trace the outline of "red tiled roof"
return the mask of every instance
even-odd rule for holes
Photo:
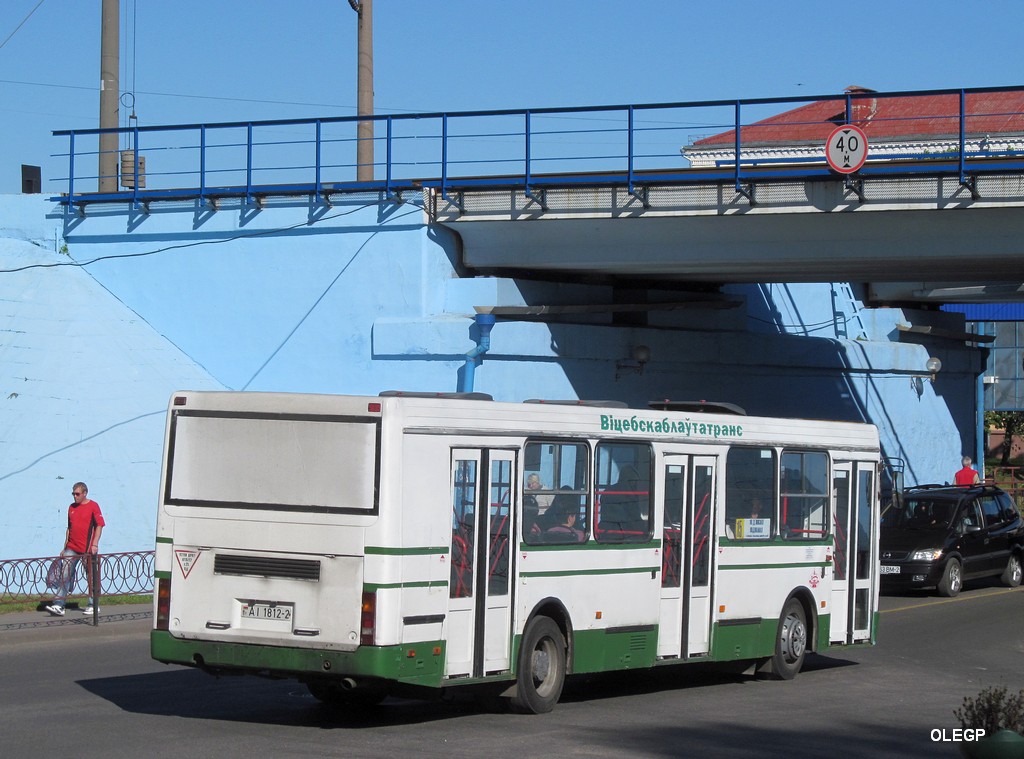
[[[851,86],[851,123],[861,127],[873,141],[959,138],[959,94],[876,97],[873,91]],[[744,146],[823,142],[837,125],[846,123],[844,99],[814,102],[740,128]],[[965,99],[966,120],[965,127],[967,135],[1024,134],[1024,89],[999,92],[967,93]],[[694,148],[713,148],[735,144],[735,129],[693,142]]]

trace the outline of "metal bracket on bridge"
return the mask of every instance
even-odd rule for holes
[[[535,190],[527,185],[525,192],[525,197],[530,200],[536,203],[541,207],[542,211],[548,211],[548,207],[546,201],[546,189]]]
[[[844,181],[844,190],[847,192],[852,192],[857,195],[858,198],[861,203],[866,203],[867,201],[864,191],[864,179],[853,180],[851,177],[846,177]]]
[[[756,186],[752,183],[748,183],[746,184],[737,184],[735,189],[737,194],[747,199],[748,203],[752,206],[756,205],[755,192]]]
[[[963,175],[961,178],[959,183],[961,187],[968,189],[971,195],[973,201],[977,201],[981,200],[981,196],[977,188],[977,176],[969,176]]]
[[[638,188],[631,186],[628,189],[629,194],[640,202],[644,209],[650,209],[649,196],[649,189],[646,185]]]
[[[461,214],[465,213],[464,197],[465,197],[464,191],[457,191],[454,196],[449,194],[446,189],[442,189],[441,194],[442,199],[451,205],[455,206]]]

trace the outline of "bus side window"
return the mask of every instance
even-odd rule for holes
[[[472,597],[473,593],[473,575],[475,551],[475,506],[477,498],[477,462],[473,460],[457,460],[454,464],[454,474],[452,486],[452,540],[450,594],[452,598]]]
[[[645,542],[650,538],[652,522],[652,456],[649,444],[617,443],[600,443],[597,447],[597,477],[598,495],[595,535],[600,542]]]
[[[726,462],[725,535],[739,539],[767,539],[771,537],[776,520],[775,497],[775,451],[770,448],[734,447],[729,450]]]
[[[565,508],[555,509],[556,504],[570,502],[577,506],[574,524],[571,528],[574,543],[586,540],[589,523],[589,449],[584,443],[548,440],[531,440],[525,445],[522,520],[522,541],[530,545],[554,542],[570,542],[557,539],[560,530],[550,531],[566,519]],[[582,540],[576,540],[577,532],[582,533]]]
[[[828,456],[823,452],[785,450],[782,455],[780,481],[782,510],[781,521],[783,537],[789,539],[823,539],[829,534]]]

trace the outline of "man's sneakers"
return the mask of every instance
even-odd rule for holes
[[[64,606],[60,605],[56,602],[44,607],[51,615],[62,617],[65,615],[65,610]],[[91,604],[82,610],[84,614],[88,615],[101,612],[99,607],[94,608]]]

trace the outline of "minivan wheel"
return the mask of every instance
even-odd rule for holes
[[[959,594],[963,584],[962,565],[958,559],[952,558],[947,561],[942,578],[939,582],[937,588],[940,595],[947,597],[953,597]]]
[[[1010,587],[1017,587],[1021,584],[1023,572],[1021,557],[1019,554],[1011,554],[1005,570],[1002,575],[1001,580],[1004,584]]]

